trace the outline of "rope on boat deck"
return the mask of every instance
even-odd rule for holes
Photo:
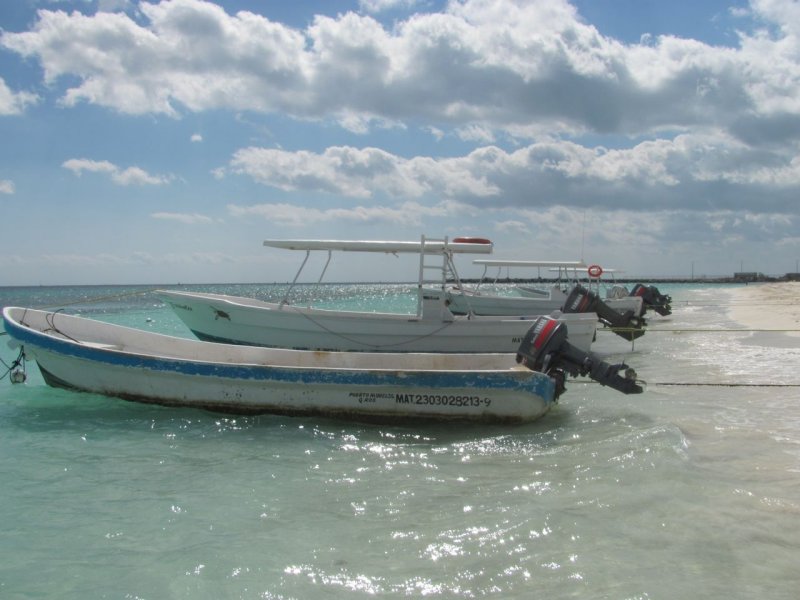
[[[315,320],[312,316],[305,312],[299,311],[294,305],[286,304],[288,308],[292,309],[312,323],[320,329],[332,335],[356,344],[360,344],[374,348],[389,348],[403,345],[424,339],[432,336],[450,326],[453,322],[446,322],[439,328],[426,334],[418,336],[398,342],[389,344],[370,344],[347,336],[339,332],[334,331]]]

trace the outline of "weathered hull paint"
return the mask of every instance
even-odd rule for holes
[[[514,422],[531,421],[545,414],[554,403],[554,384],[551,377],[516,366],[512,355],[506,357],[509,367],[480,370],[439,369],[401,369],[395,364],[414,356],[390,355],[385,368],[313,367],[314,354],[327,364],[339,358],[331,353],[298,352],[228,346],[174,338],[59,314],[57,330],[74,339],[67,339],[39,331],[33,323],[36,311],[29,311],[25,318],[32,323],[27,327],[4,314],[6,330],[31,360],[35,360],[49,385],[143,402],[173,406],[185,406],[238,414],[273,413],[291,415],[321,415],[371,421],[414,419]],[[312,361],[307,366],[275,366],[255,363],[260,357],[287,355],[294,361]],[[134,346],[151,343],[158,355],[133,351]],[[358,363],[358,354],[346,357],[348,364]],[[232,354],[230,361],[220,361],[219,355]],[[79,330],[84,323],[90,323],[86,330]],[[369,355],[371,364],[379,356]],[[97,331],[92,339],[86,334]],[[178,350],[169,355],[171,346]]]

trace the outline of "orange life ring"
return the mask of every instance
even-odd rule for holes
[[[596,264],[594,264],[589,266],[587,270],[588,274],[591,278],[599,278],[603,274],[603,270],[601,266]]]
[[[452,240],[453,243],[461,243],[484,244],[492,244],[491,240],[485,238],[471,237],[457,237]]]

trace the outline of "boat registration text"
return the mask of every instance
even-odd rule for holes
[[[359,404],[370,403],[374,403],[380,400],[394,399],[395,403],[400,404],[410,404],[440,406],[469,407],[491,406],[491,398],[477,396],[437,394],[395,393],[351,392],[350,396],[358,399]]]

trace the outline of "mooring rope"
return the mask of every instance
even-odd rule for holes
[[[6,369],[5,373],[0,377],[0,381],[6,378],[15,368],[22,367],[24,371],[24,358],[25,360],[24,348],[21,348],[18,357],[9,365],[0,357],[0,362]]]
[[[725,387],[748,388],[800,388],[800,383],[758,383],[702,382],[657,382],[638,380],[636,381],[648,387],[655,386],[701,387]],[[576,383],[581,383],[603,385],[593,380],[571,380]]]
[[[741,333],[754,332],[785,333],[800,332],[800,329],[794,328],[692,328],[651,328],[647,327],[643,329],[647,333]],[[598,331],[619,332],[628,332],[641,331],[640,329],[624,327],[604,327],[598,329]]]
[[[648,385],[673,386],[687,386],[710,387],[745,387],[758,388],[800,388],[800,383],[721,383],[699,382],[648,382]]]
[[[430,337],[450,326],[453,322],[446,322],[439,328],[428,333],[398,342],[385,344],[372,344],[355,339],[341,333],[332,330],[316,320],[310,315],[299,308],[289,304],[283,305],[304,317],[316,326],[329,334],[350,342],[355,344],[359,344],[374,348],[389,348],[404,345]]]
[[[55,304],[48,304],[29,307],[37,309],[54,309],[58,307],[59,311],[67,307],[83,304],[90,304],[110,300],[116,300],[131,296],[137,296],[151,293],[163,288],[152,288],[130,292],[90,297],[72,301]],[[0,331],[0,335],[9,335],[4,331]]]

